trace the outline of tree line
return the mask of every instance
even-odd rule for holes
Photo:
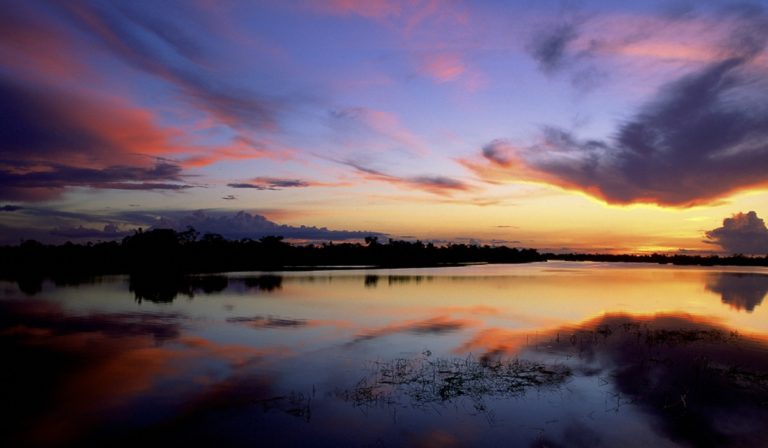
[[[201,234],[192,228],[182,231],[167,229],[139,230],[119,241],[78,244],[46,245],[31,239],[15,246],[0,246],[0,274],[5,277],[15,277],[23,275],[48,276],[65,276],[119,274],[180,274],[241,271],[308,269],[322,267],[424,267],[454,265],[468,263],[521,263],[552,260],[649,263],[688,265],[768,266],[768,257],[726,256],[706,256],[677,254],[623,255],[572,253],[568,254],[540,253],[534,249],[520,249],[501,246],[454,244],[439,246],[430,243],[393,240],[382,242],[375,236],[366,237],[364,242],[354,243],[290,244],[280,236],[268,236],[255,240],[251,239],[229,240],[218,234]]]
[[[440,246],[429,243],[392,240],[381,242],[376,236],[367,237],[360,243],[289,244],[280,236],[268,236],[255,240],[249,239],[229,240],[217,234],[201,234],[192,228],[182,231],[167,229],[139,230],[119,241],[78,244],[46,245],[30,239],[16,246],[0,246],[0,272],[7,276],[27,274],[46,275],[80,275],[175,273],[194,273],[301,269],[321,267],[418,267],[452,265],[467,263],[521,263],[545,260],[535,249],[520,249],[501,246],[455,244]]]

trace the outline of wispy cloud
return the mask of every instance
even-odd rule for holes
[[[406,153],[423,155],[429,152],[428,146],[424,140],[409,130],[401,121],[397,115],[385,111],[360,107],[353,107],[333,110],[329,112],[330,124],[338,139],[346,146],[350,148],[365,148],[369,151],[389,151],[393,149]]]
[[[366,179],[384,182],[407,188],[420,190],[439,195],[450,195],[456,192],[474,190],[474,187],[462,181],[449,177],[438,175],[429,175],[402,177],[389,174],[381,171],[366,167],[360,164],[350,161],[346,161],[342,163],[353,168]]]
[[[467,69],[466,63],[462,59],[460,55],[456,53],[446,52],[426,55],[421,62],[420,71],[439,82],[447,82],[455,80],[464,73]]]
[[[253,91],[216,78],[206,66],[212,58],[203,41],[176,20],[178,14],[168,14],[148,13],[146,9],[127,4],[113,4],[61,3],[62,11],[67,14],[72,24],[85,33],[101,48],[132,67],[173,84],[190,104],[214,117],[220,123],[235,127],[273,129],[277,127],[277,116],[283,105],[283,100]]]
[[[396,16],[399,16],[403,11],[403,2],[396,0],[374,0],[366,1],[344,0],[323,0],[317,1],[313,0],[307,2],[310,8],[319,12],[340,15],[356,15],[368,18],[374,18],[378,19]]]
[[[227,185],[232,188],[239,188],[263,190],[278,190],[286,188],[309,187],[310,183],[306,181],[298,179],[287,179],[264,177],[260,177],[246,183],[231,183]]]
[[[263,190],[278,190],[294,188],[321,187],[333,187],[348,186],[352,183],[344,182],[325,182],[293,178],[258,177],[245,182],[237,182],[226,184],[232,188]]]
[[[51,199],[61,194],[65,188],[76,186],[104,189],[133,190],[186,190],[195,186],[182,183],[180,167],[166,162],[159,162],[153,167],[111,166],[102,169],[82,168],[52,164],[16,164],[10,167],[0,168],[0,183],[4,186],[0,198],[4,199],[30,201]]]

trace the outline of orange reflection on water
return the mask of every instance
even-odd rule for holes
[[[66,315],[56,303],[30,300],[22,303],[4,304],[3,311],[6,317],[20,323],[0,332],[6,344],[12,340],[11,353],[10,380],[3,385],[4,395],[12,401],[23,400],[30,408],[17,417],[25,417],[15,429],[20,440],[36,445],[48,446],[65,444],[119,414],[119,410],[139,400],[155,397],[159,404],[166,399],[177,401],[195,398],[195,384],[215,385],[223,380],[205,367],[220,362],[225,368],[225,379],[267,356],[273,358],[284,354],[284,350],[259,348],[238,344],[221,344],[201,337],[185,335],[180,324],[180,317],[172,314],[95,314],[84,316]]]

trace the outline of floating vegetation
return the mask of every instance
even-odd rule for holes
[[[561,384],[572,375],[570,369],[562,364],[552,365],[519,359],[507,360],[482,358],[478,360],[471,356],[464,358],[433,358],[428,350],[416,358],[400,358],[385,362],[373,362],[371,374],[361,379],[352,389],[338,392],[340,398],[357,406],[371,407],[380,405],[411,406],[415,407],[449,403],[466,398],[473,401],[478,411],[485,410],[483,400],[489,398],[505,398],[519,396],[532,388],[553,387]]]

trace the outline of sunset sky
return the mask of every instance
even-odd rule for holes
[[[365,235],[444,242],[474,242],[559,250],[631,252],[688,250],[768,254],[768,141],[768,3],[717,1],[351,1],[28,1],[3,4],[0,20],[0,243],[15,244],[27,238],[53,242],[117,239],[140,227],[193,227],[235,238],[280,234],[301,241],[359,239]]]

